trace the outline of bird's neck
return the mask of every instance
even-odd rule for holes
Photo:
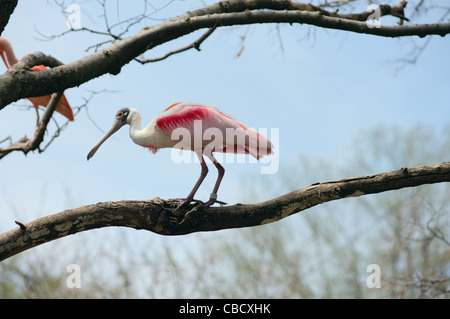
[[[6,38],[2,37],[0,37],[0,50],[3,50],[6,56],[6,60],[4,61],[8,69],[19,61],[15,55],[11,44],[10,43]]]
[[[130,127],[130,136],[134,143],[138,144],[138,145],[146,147],[150,146],[154,146],[152,138],[152,135],[150,131],[150,127],[147,127],[143,129],[141,129],[141,117],[139,116],[135,116],[131,118]]]
[[[133,141],[137,144],[139,144],[138,140],[139,141],[141,133],[141,117],[138,115],[131,117],[130,126],[130,136]]]

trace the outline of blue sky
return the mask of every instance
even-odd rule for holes
[[[346,144],[363,130],[383,124],[406,128],[421,125],[439,130],[450,124],[450,87],[449,66],[450,37],[434,37],[415,65],[409,65],[397,72],[398,59],[409,57],[413,44],[424,45],[425,39],[393,39],[321,29],[300,25],[254,25],[218,29],[202,46],[200,52],[193,50],[171,57],[164,61],[143,66],[135,62],[128,63],[117,76],[105,75],[64,93],[73,106],[80,106],[92,91],[112,91],[96,95],[88,105],[89,115],[104,132],[99,131],[83,110],[53,144],[43,153],[13,153],[1,160],[0,232],[15,228],[14,220],[25,222],[50,214],[92,203],[126,199],[177,198],[186,196],[199,176],[199,164],[176,164],[171,161],[170,150],[161,150],[155,155],[134,144],[128,136],[128,129],[124,128],[104,144],[90,162],[86,161],[86,155],[110,127],[116,111],[123,106],[138,108],[145,126],[160,109],[179,101],[191,101],[214,105],[251,127],[279,129],[279,141],[276,145],[281,166],[293,164],[298,155],[344,161]],[[65,18],[51,1],[20,1],[3,34],[12,42],[16,55],[20,58],[29,52],[42,51],[68,63],[87,55],[86,48],[105,39],[87,33],[76,33],[50,41],[40,41],[36,29],[45,34],[56,34],[67,30]],[[22,108],[28,101],[22,100],[0,111],[0,140],[9,135],[15,140],[34,133],[35,110]],[[244,199],[237,186],[242,178],[253,178],[255,188],[263,177],[259,174],[261,164],[224,164],[226,172],[218,198],[231,204]],[[147,24],[155,24],[161,19],[175,16],[203,6],[206,1],[175,1],[156,14]],[[81,7],[81,25],[99,29],[103,27],[97,1],[74,1]],[[202,34],[203,30],[146,53],[145,57],[155,57],[192,42]],[[207,200],[216,179],[216,171],[212,166],[209,175],[197,193],[199,199]],[[112,13],[110,21],[115,22],[137,8],[120,7],[121,14]],[[244,49],[240,57],[235,57],[244,43]],[[307,185],[299,178],[299,187]],[[428,22],[435,22],[431,14]],[[309,29],[313,33],[305,39]],[[61,124],[64,119],[56,115]]]

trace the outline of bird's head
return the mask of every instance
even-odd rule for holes
[[[137,114],[138,114],[136,110],[127,108],[122,108],[116,113],[115,118],[112,127],[108,132],[93,149],[89,152],[87,156],[87,160],[94,156],[94,155],[99,148],[105,141],[122,127],[126,124],[130,124],[131,120],[131,118]]]

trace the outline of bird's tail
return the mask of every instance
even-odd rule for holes
[[[254,131],[250,129],[246,129],[249,131],[250,137],[250,143],[248,150],[250,154],[258,160],[263,157],[268,155],[273,154],[273,148],[274,148],[271,142],[263,136],[255,131]]]
[[[267,155],[273,154],[273,149],[274,147],[272,143],[262,135],[250,128],[248,128],[241,124],[241,128],[235,129],[234,132],[234,141],[230,141],[230,136],[227,136],[226,145],[223,151],[226,152],[241,154],[249,154],[258,160],[263,157]]]

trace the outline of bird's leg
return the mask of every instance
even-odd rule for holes
[[[221,182],[225,172],[225,170],[222,165],[220,165],[215,158],[211,155],[209,157],[212,161],[213,163],[216,167],[218,171],[218,177],[214,186],[213,191],[210,196],[210,199],[203,205],[208,207],[216,203],[226,205],[226,203],[219,201],[217,201],[217,193]]]
[[[201,154],[197,154],[199,158],[201,166],[201,174],[198,180],[194,186],[192,190],[186,199],[183,199],[181,203],[177,208],[178,209],[183,207],[187,205],[193,201],[202,203],[203,204],[204,203],[198,200],[194,200],[193,198],[198,189],[206,176],[208,172],[208,168],[206,164],[202,155]]]
[[[35,107],[36,113],[36,128],[37,128],[39,127],[40,117],[39,115],[38,106]]]

